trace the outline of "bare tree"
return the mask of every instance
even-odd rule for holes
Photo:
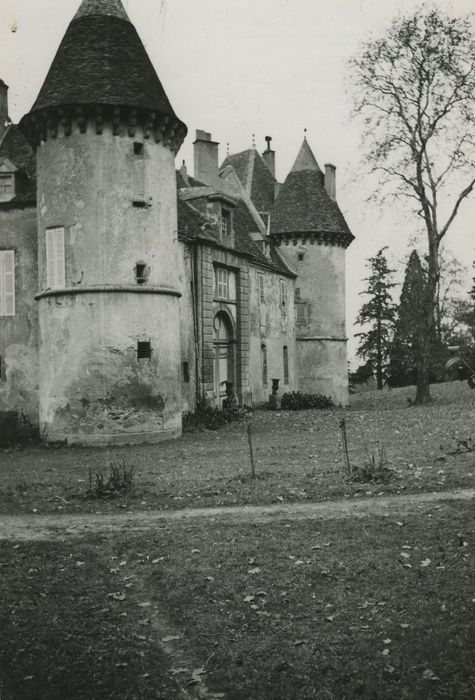
[[[452,18],[438,9],[430,10],[421,9],[409,17],[399,17],[393,21],[384,37],[365,42],[361,53],[351,61],[355,110],[363,119],[366,157],[373,171],[379,174],[380,187],[378,193],[380,197],[408,198],[418,216],[422,219],[427,236],[428,279],[424,301],[424,321],[421,325],[420,353],[417,364],[417,384],[416,403],[430,401],[429,385],[430,342],[434,329],[439,279],[439,247],[457,215],[463,201],[472,193],[475,183],[475,151],[474,147],[475,107],[475,43],[469,18]]]

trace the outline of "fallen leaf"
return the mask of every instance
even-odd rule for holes
[[[146,601],[146,602],[139,603],[138,606],[142,608],[149,607],[151,606],[151,602],[150,601]]]
[[[431,563],[431,559],[428,558],[422,561],[421,560],[420,566],[422,567],[426,567],[430,565]]]
[[[434,673],[431,669],[426,669],[422,674],[422,678],[429,680],[436,681],[440,680]]]
[[[386,648],[382,651],[382,655],[385,656],[389,655],[390,651],[388,648]]]
[[[254,601],[255,597],[254,595],[248,595],[244,597],[244,602],[250,602]]]
[[[165,643],[182,639],[183,635],[171,635],[161,638],[161,641]]]
[[[115,592],[108,594],[108,596],[115,600],[122,601],[126,599],[126,594],[121,592]]]
[[[410,558],[411,555],[407,552],[402,552],[401,551],[400,556],[407,559]]]
[[[255,574],[260,573],[261,569],[259,567],[255,567],[253,568],[248,570],[248,574],[252,574],[251,575]]]
[[[294,646],[300,646],[306,644],[308,644],[308,640],[306,639],[300,639],[294,641]]]

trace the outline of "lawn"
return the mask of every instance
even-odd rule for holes
[[[140,536],[119,536],[65,542],[2,544],[2,700],[106,700],[169,700],[189,697],[226,698],[230,700],[264,700],[438,698],[475,698],[475,601],[473,551],[475,533],[472,504],[423,505],[399,521],[391,516],[337,520],[273,521],[239,525],[216,520],[165,523]]]
[[[463,382],[432,386],[433,404],[417,408],[408,404],[408,398],[414,394],[413,388],[355,394],[349,409],[285,412],[253,411],[252,430],[257,479],[250,480],[249,450],[245,423],[233,423],[217,431],[205,431],[185,434],[181,439],[152,446],[128,446],[110,449],[32,446],[22,449],[0,450],[2,481],[0,492],[0,512],[94,512],[98,510],[176,508],[199,506],[288,502],[368,495],[384,492],[412,492],[472,486],[475,470],[474,455],[472,442],[475,411],[475,393]],[[129,496],[105,501],[84,498],[90,473],[107,472],[110,462],[134,469],[134,490]],[[339,421],[343,415],[346,420],[350,461],[353,466],[362,467],[374,458],[377,463],[382,447],[390,470],[388,481],[363,483],[348,479],[344,463]]]

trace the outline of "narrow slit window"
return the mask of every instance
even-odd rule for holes
[[[147,206],[149,206],[145,200],[133,200],[132,205],[133,203],[133,207],[138,208],[147,208]]]
[[[229,210],[222,209],[221,214],[221,231],[223,236],[228,236],[231,232],[231,214]]]
[[[259,294],[259,298],[260,302],[265,302],[265,297],[264,278],[264,274],[260,273],[258,273],[258,280]]]
[[[15,254],[14,250],[4,250],[0,252],[0,316],[15,316]]]
[[[283,350],[283,365],[284,383],[286,386],[289,382],[289,372],[288,351],[288,347],[284,345]]]
[[[189,363],[188,362],[184,362],[183,365],[183,380],[185,383],[189,383],[190,381]]]
[[[52,289],[65,287],[65,252],[64,227],[55,228],[47,229],[46,234],[46,252],[47,274],[47,287]]]
[[[268,381],[268,374],[267,353],[267,349],[265,344],[262,344],[261,348],[262,356],[262,377],[263,385],[267,387]]]
[[[283,311],[286,307],[287,300],[286,296],[286,284],[284,280],[280,280],[280,306]]]
[[[137,284],[141,285],[145,284],[147,278],[146,273],[146,265],[142,263],[137,263],[135,267],[135,272],[136,280]]]
[[[137,346],[137,360],[147,359],[151,359],[152,350],[151,349],[151,345],[150,341],[138,341]]]
[[[139,156],[143,155],[144,151],[144,144],[140,142],[134,142],[134,154],[138,156]]]

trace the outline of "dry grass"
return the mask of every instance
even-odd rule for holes
[[[0,452],[2,483],[0,494],[0,509],[6,512],[52,512],[112,510],[118,508],[180,508],[186,506],[257,503],[322,499],[393,491],[442,490],[446,488],[472,486],[475,469],[474,452],[455,453],[459,439],[472,437],[475,409],[475,393],[463,382],[433,386],[434,401],[431,405],[419,407],[409,406],[406,399],[414,393],[412,388],[354,395],[350,409],[345,409],[350,459],[353,466],[360,467],[384,446],[391,477],[385,484],[353,483],[346,478],[339,426],[340,410],[281,412],[256,411],[253,418],[253,440],[258,480],[250,481],[249,453],[245,425],[240,423],[228,425],[217,432],[207,431],[184,435],[181,439],[152,446],[125,447],[112,449],[58,448],[38,447]],[[84,499],[89,472],[106,471],[110,462],[119,462],[134,468],[136,489],[132,494],[109,503]]]

